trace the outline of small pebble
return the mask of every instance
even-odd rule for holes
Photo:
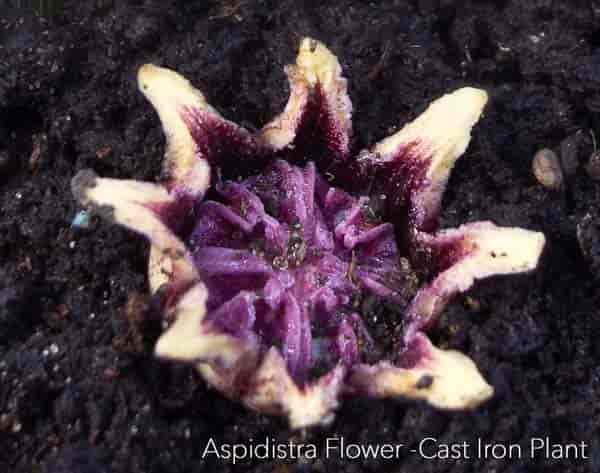
[[[600,151],[596,151],[592,153],[586,166],[586,170],[588,174],[593,180],[600,181]]]
[[[552,190],[558,190],[562,188],[563,184],[563,174],[559,160],[556,154],[551,149],[540,149],[534,156],[532,164],[532,170],[538,182],[545,187]]]
[[[71,223],[71,227],[81,229],[88,229],[90,226],[90,215],[88,211],[83,210],[78,212]]]

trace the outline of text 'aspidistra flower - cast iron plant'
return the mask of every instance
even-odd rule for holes
[[[473,408],[494,393],[470,359],[460,352],[437,349],[424,334],[454,294],[467,290],[475,280],[493,275],[523,272],[535,268],[545,241],[542,234],[515,228],[500,228],[489,222],[478,222],[439,232],[437,223],[442,194],[453,165],[468,145],[471,130],[488,101],[484,90],[463,88],[434,101],[419,118],[357,157],[350,157],[351,105],[337,58],[318,41],[303,39],[295,65],[286,67],[291,93],[284,111],[256,135],[222,117],[185,78],[173,71],[147,64],[139,70],[138,86],[157,111],[166,134],[165,181],[160,184],[99,178],[90,171],[81,171],[72,181],[77,200],[116,222],[144,235],[150,241],[149,280],[152,293],[161,292],[166,330],[156,344],[157,356],[194,363],[206,381],[224,394],[264,413],[287,415],[294,428],[330,422],[341,395],[421,398],[440,408]]]

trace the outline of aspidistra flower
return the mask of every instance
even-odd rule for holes
[[[160,184],[101,178],[86,170],[74,177],[72,188],[77,200],[108,218],[145,236],[150,242],[148,278],[151,291],[162,295],[165,328],[154,349],[159,357],[195,364],[208,384],[257,411],[287,416],[295,428],[330,422],[342,396],[358,395],[422,399],[443,409],[475,407],[494,394],[471,359],[459,352],[439,349],[425,335],[453,295],[470,289],[475,280],[494,275],[524,272],[535,269],[545,242],[543,234],[516,228],[499,227],[490,222],[477,222],[439,231],[438,223],[442,194],[454,163],[464,152],[488,98],[483,90],[465,87],[434,101],[420,117],[354,158],[351,152],[351,104],[338,60],[324,45],[309,38],[302,40],[296,64],[286,68],[291,94],[283,112],[255,134],[222,117],[187,80],[174,71],[148,64],[138,70],[139,88],[157,111],[167,138],[163,180]]]

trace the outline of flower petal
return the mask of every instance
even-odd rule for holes
[[[78,173],[72,180],[72,192],[79,202],[108,220],[114,221],[147,237],[150,241],[152,246],[149,270],[153,290],[157,290],[159,286],[168,281],[172,285],[171,289],[177,292],[199,279],[191,257],[184,244],[167,224],[172,218],[173,214],[185,213],[188,209],[180,200],[169,193],[166,189],[159,185],[137,181],[100,178],[90,170],[85,170]]]
[[[288,373],[286,363],[276,348],[271,348],[266,354],[262,363],[249,382],[249,388],[243,400],[245,404],[256,410],[263,412],[288,416],[292,428],[296,429],[316,425],[327,425],[333,420],[334,412],[338,405],[338,397],[342,387],[346,370],[341,364],[337,366],[327,374],[304,387],[298,387]]]
[[[465,151],[470,140],[471,130],[480,117],[487,100],[487,93],[483,90],[471,88],[462,88],[435,101],[415,120],[404,127],[398,132],[375,145],[369,153],[359,158],[359,165],[374,170],[377,182],[387,196],[388,205],[393,214],[407,214],[411,224],[421,231],[436,231],[441,198],[454,163]]]
[[[359,365],[353,369],[348,381],[353,390],[375,397],[396,397],[400,396],[416,399],[422,399],[439,408],[454,409],[473,408],[493,396],[493,388],[484,380],[473,361],[465,355],[457,351],[438,350],[421,332],[414,339],[409,350],[416,360],[411,368],[401,368],[384,361],[374,365]]]
[[[160,337],[155,347],[155,354],[160,357],[175,360],[193,362],[207,362],[223,368],[229,368],[235,365],[242,357],[252,355],[255,351],[255,344],[241,338],[229,335],[216,328],[213,323],[205,320],[208,291],[202,283],[197,283],[184,294],[172,311],[173,323]]]
[[[322,158],[344,160],[348,157],[350,143],[352,106],[347,93],[347,81],[342,75],[342,69],[336,57],[321,42],[305,37],[301,43],[296,63],[286,67],[290,88],[290,96],[284,111],[262,129],[261,138],[275,150],[292,149],[297,156],[307,155],[314,159]]]
[[[211,167],[217,166],[230,168],[233,173],[250,166],[254,166],[268,150],[249,131],[222,117],[214,108],[209,105],[201,92],[192,86],[190,82],[175,71],[150,64],[146,64],[138,70],[138,83],[140,90],[152,104],[159,115],[167,140],[164,169],[168,179],[168,186],[194,196],[202,195],[210,185]]]
[[[452,296],[470,288],[476,280],[495,275],[519,273],[535,269],[545,243],[544,234],[517,228],[499,227],[490,222],[476,222],[453,229],[444,230],[434,235],[422,233],[417,237],[422,252],[432,265],[436,265],[438,273],[430,284],[419,290],[409,309],[410,324],[407,336],[430,325],[434,322]]]

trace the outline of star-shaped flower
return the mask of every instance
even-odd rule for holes
[[[500,228],[489,222],[470,223],[455,229],[437,230],[441,197],[453,165],[469,144],[470,134],[488,99],[484,91],[466,87],[438,99],[414,122],[355,157],[351,156],[351,104],[338,60],[322,43],[304,38],[295,65],[286,67],[291,93],[284,111],[256,135],[221,116],[185,78],[173,71],[152,65],[144,65],[137,74],[140,89],[157,111],[166,134],[165,179],[160,184],[100,178],[90,171],[81,171],[73,180],[73,192],[79,201],[104,216],[145,236],[150,241],[149,282],[152,293],[161,292],[166,329],[154,349],[159,357],[194,363],[206,381],[224,394],[262,412],[286,415],[294,428],[330,422],[342,395],[419,398],[441,408],[473,408],[494,393],[467,355],[434,347],[425,334],[454,294],[468,290],[475,280],[494,275],[523,272],[535,268],[545,242],[543,234],[516,228]]]

